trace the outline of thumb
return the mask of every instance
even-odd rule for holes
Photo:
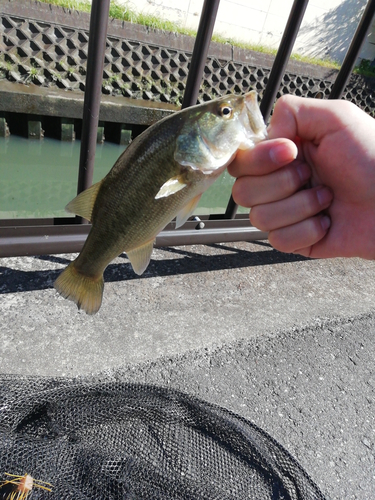
[[[323,136],[338,130],[348,121],[348,110],[346,104],[351,104],[340,101],[327,101],[309,98],[304,98],[291,95],[284,95],[276,103],[268,131],[269,139],[284,137],[294,141],[298,137],[304,140],[320,143]]]

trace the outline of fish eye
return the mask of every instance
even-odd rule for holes
[[[225,118],[229,118],[232,116],[233,112],[233,111],[232,107],[227,104],[222,104],[219,108],[219,113],[221,117]]]

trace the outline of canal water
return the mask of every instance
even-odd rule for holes
[[[7,138],[0,138],[0,219],[29,218],[64,217],[68,215],[63,208],[76,194],[80,148],[80,141],[64,142],[48,138],[41,140],[32,140],[16,136],[11,136]],[[230,196],[233,179],[226,171],[202,197],[195,213],[202,215],[224,213]],[[94,172],[94,183],[103,178],[123,151],[125,147],[109,142],[97,145]]]

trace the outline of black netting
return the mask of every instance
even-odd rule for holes
[[[4,472],[20,475],[27,473],[37,479],[53,484],[53,492],[34,489],[31,498],[56,500],[179,499],[222,499],[323,500],[323,495],[295,460],[272,438],[255,425],[224,409],[174,390],[112,381],[104,383],[85,381],[70,381],[2,376],[0,382],[0,479],[5,479]],[[0,489],[0,499],[5,497],[6,489]]]

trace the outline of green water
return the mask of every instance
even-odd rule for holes
[[[7,138],[0,138],[0,219],[25,218],[67,217],[64,206],[76,195],[80,149],[80,140],[69,143],[47,138],[40,141],[27,139],[16,136],[11,136]],[[224,212],[230,196],[233,179],[226,171],[202,197],[199,205],[196,210],[196,214],[204,215]],[[124,147],[108,142],[97,146],[96,152],[94,174],[94,182],[98,181],[105,176],[124,149]]]

